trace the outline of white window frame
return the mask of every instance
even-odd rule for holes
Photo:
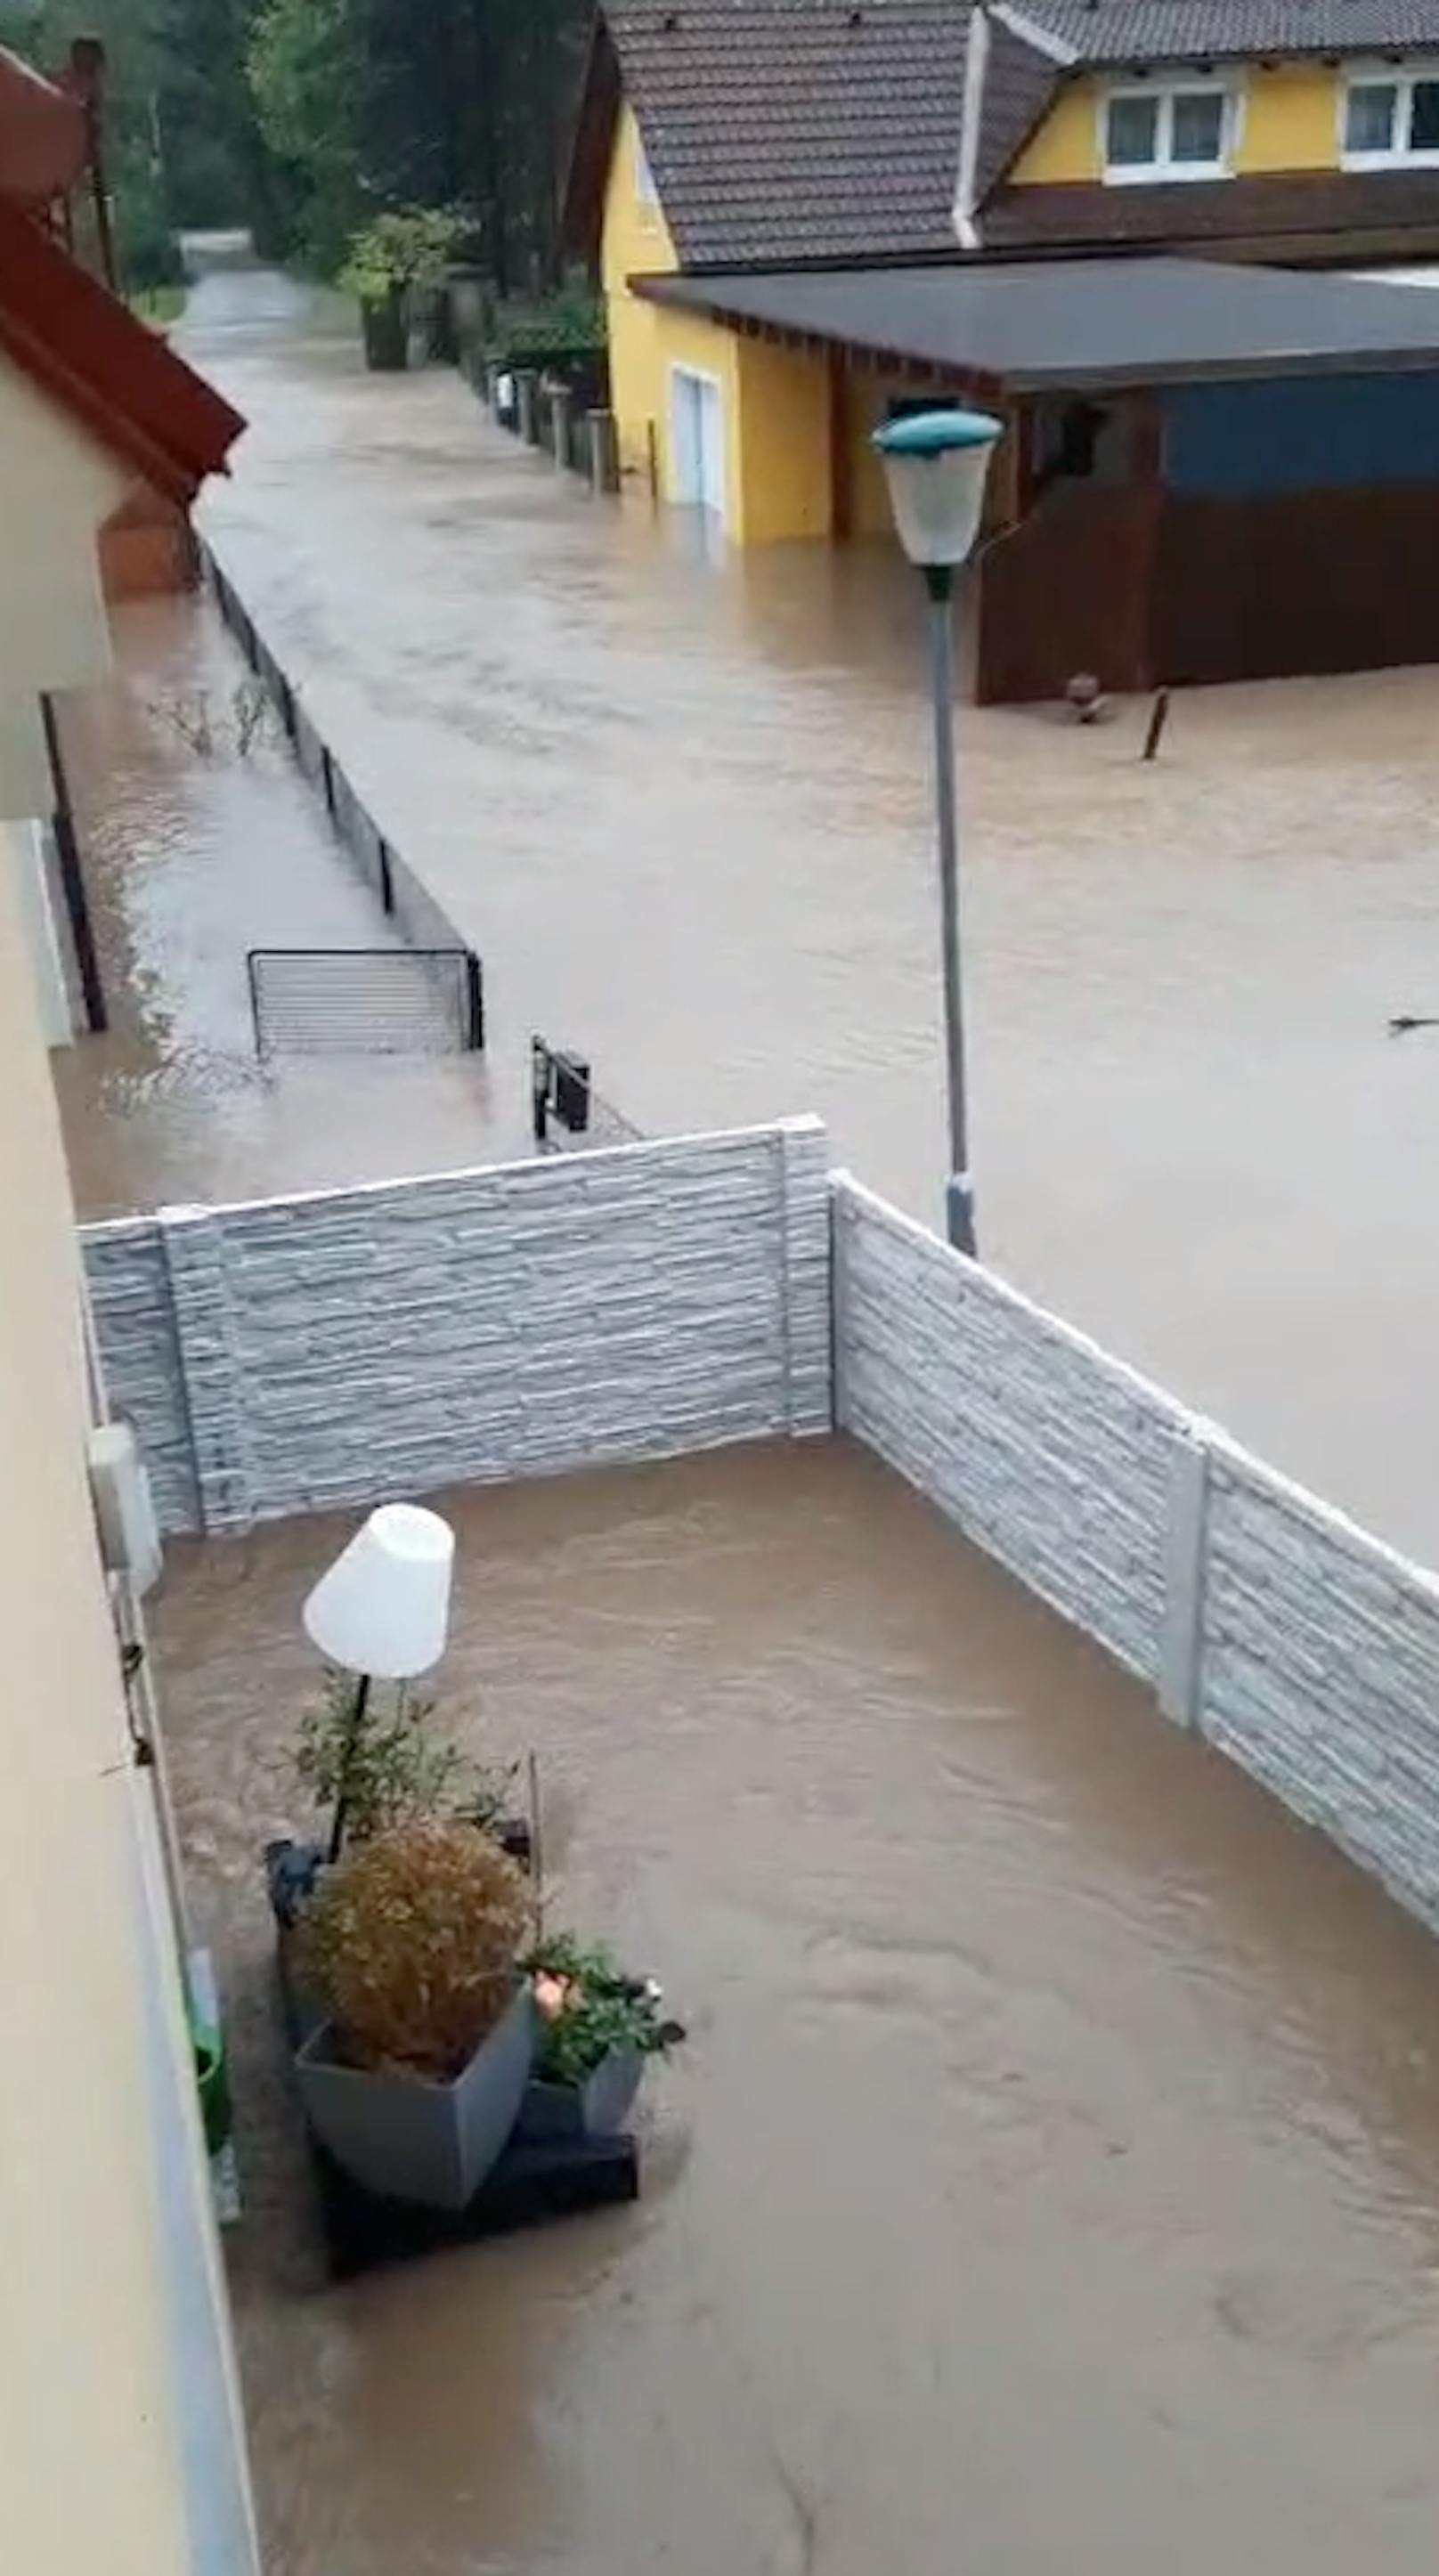
[[[1150,80],[1128,80],[1111,83],[1102,90],[1097,103],[1098,149],[1101,174],[1106,185],[1163,184],[1226,179],[1233,175],[1233,159],[1242,134],[1245,85],[1233,76],[1196,73]],[[1172,156],[1174,99],[1197,94],[1218,95],[1221,101],[1221,134],[1219,158],[1207,162],[1175,161]],[[1111,164],[1108,157],[1108,119],[1112,102],[1134,98],[1153,104],[1157,110],[1155,158],[1147,163]]]
[[[1439,167],[1439,146],[1412,151],[1406,139],[1412,129],[1413,91],[1417,84],[1439,83],[1439,58],[1420,59],[1390,64],[1379,60],[1346,64],[1338,89],[1338,143],[1341,166],[1347,170],[1406,169]],[[1380,85],[1392,88],[1397,92],[1396,110],[1398,130],[1403,140],[1376,151],[1351,151],[1346,144],[1349,98],[1352,89]]]

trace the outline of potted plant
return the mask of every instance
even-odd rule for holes
[[[531,1893],[521,1872],[488,1836],[462,1824],[415,1821],[380,1833],[323,1874],[296,1933],[300,1971],[328,2016],[298,2050],[295,2061],[303,2105],[314,2133],[344,2171],[374,2194],[439,2208],[464,2209],[501,2152],[515,2124],[534,2054],[534,2010],[530,1987],[517,1965],[531,1917]]]
[[[428,355],[433,336],[435,311],[442,299],[445,269],[464,228],[459,215],[440,209],[399,209],[380,215],[353,237],[341,282],[359,301],[367,364],[375,370],[399,371],[409,365],[411,329],[416,329]]]
[[[511,1810],[518,1765],[484,1765],[471,1761],[451,1739],[433,1733],[427,1723],[434,1705],[402,1684],[389,1691],[371,1690],[361,1724],[355,1725],[353,1679],[342,1672],[327,1673],[321,1694],[302,1714],[294,1756],[295,1777],[322,1813],[334,1814],[343,1800],[346,1842],[353,1848],[400,1824],[423,1818],[446,1817],[488,1834],[522,1865],[529,1857],[529,1826]],[[296,2043],[308,2036],[324,2015],[317,1998],[308,1991],[298,1965],[296,1935],[326,1866],[326,1844],[287,1837],[268,1844],[264,1854],[270,1903],[277,1927],[278,1965],[288,2027]]]
[[[538,2029],[534,2073],[524,2099],[519,2134],[528,2139],[612,2135],[623,2126],[649,2057],[665,2054],[685,2038],[683,2025],[662,2016],[662,1990],[654,1980],[632,1977],[605,1944],[584,1944],[564,1933],[541,1943],[530,1958]]]

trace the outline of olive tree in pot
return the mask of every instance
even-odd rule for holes
[[[300,1971],[328,2015],[298,2051],[295,2062],[303,2106],[315,2135],[347,2174],[375,2194],[443,2209],[464,2209],[500,2154],[515,2124],[533,2059],[534,2013],[530,1984],[517,1965],[531,1922],[531,1895],[522,1874],[488,1837],[467,1826],[420,1821],[383,1832],[325,1872],[298,1928]]]

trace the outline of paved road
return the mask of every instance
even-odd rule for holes
[[[498,433],[452,374],[367,379],[350,333],[283,280],[231,267],[205,278],[188,316],[187,345],[251,416],[233,480],[206,505],[210,530],[382,822],[487,955],[497,1046],[520,1053],[531,1025],[588,1048],[623,1107],[654,1128],[818,1108],[854,1168],[922,1214],[937,1211],[943,1158],[934,913],[917,603],[889,548],[784,548],[714,563],[682,522],[656,523],[643,497],[601,505]],[[1086,731],[1045,710],[966,716],[963,743],[977,1174],[985,1251],[1010,1273],[1383,1531],[1439,1561],[1439,1455],[1430,1362],[1439,1260],[1439,1040],[1385,1038],[1390,1012],[1439,1006],[1439,885],[1432,812],[1439,775],[1439,674],[1405,673],[1208,692],[1178,703],[1160,762],[1138,764],[1143,708]]]

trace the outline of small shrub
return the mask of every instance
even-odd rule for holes
[[[339,283],[362,303],[381,303],[406,286],[437,286],[466,231],[466,219],[458,209],[403,209],[382,214],[353,236]]]
[[[663,2054],[685,2039],[683,2025],[661,2017],[662,1991],[654,1981],[630,1976],[605,1944],[582,1945],[573,1935],[558,1934],[540,1944],[527,1963],[533,1974],[541,2037],[534,2072],[543,2081],[578,2089],[611,2052],[636,2051],[645,2056]]]
[[[489,1838],[466,1825],[415,1822],[381,1833],[324,1876],[298,1933],[299,1964],[333,2021],[346,2056],[358,2067],[448,2081],[458,2074],[505,2012],[514,1991],[516,1964],[530,1920],[530,1895],[522,1875]]]

